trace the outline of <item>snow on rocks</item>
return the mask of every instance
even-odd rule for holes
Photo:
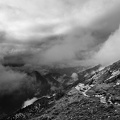
[[[32,104],[39,99],[35,97],[33,98],[28,100],[24,102],[24,104],[22,108],[24,108]]]
[[[113,71],[110,77],[106,80],[104,81],[107,83],[114,82],[118,80],[120,76],[120,71],[118,69],[117,71]],[[116,83],[116,86],[118,84],[119,86],[119,83]]]
[[[117,71],[113,71],[112,74],[112,76],[115,76],[120,74],[120,71],[118,69]]]
[[[99,71],[102,71],[105,67],[101,67],[97,70]]]
[[[120,80],[118,80],[116,84],[116,85],[120,85]]]
[[[100,102],[102,103],[106,103],[106,97],[105,97],[102,95],[96,95],[94,96],[100,98]]]
[[[75,88],[85,96],[89,97],[90,96],[86,95],[86,92],[92,87],[88,85],[84,85],[83,83],[79,83],[81,84],[78,84]]]
[[[110,79],[114,77],[119,75],[120,73],[120,71],[118,69],[117,71],[113,71],[110,77],[108,78]]]

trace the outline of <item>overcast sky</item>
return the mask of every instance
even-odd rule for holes
[[[120,0],[0,0],[0,58],[1,58],[8,54],[14,54],[19,55],[24,54],[28,57],[24,58],[26,62],[32,63],[47,64],[60,63],[74,65],[79,65],[83,62],[86,62],[90,64],[96,63],[100,63],[105,64],[113,62],[120,59],[119,51],[120,39],[119,41],[120,33],[119,27],[120,21]],[[29,59],[28,54],[31,54]]]

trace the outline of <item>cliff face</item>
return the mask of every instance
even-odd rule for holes
[[[81,72],[78,72],[78,77],[79,79],[73,83],[68,85],[66,88],[56,92],[56,93],[48,97],[43,97],[39,99],[31,105],[25,108],[18,111],[5,119],[6,120],[71,120],[69,119],[78,120],[119,120],[120,118],[120,61],[117,62],[104,68],[100,66],[96,66],[94,67]],[[53,84],[57,85],[57,82]]]

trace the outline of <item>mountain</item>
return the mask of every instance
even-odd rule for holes
[[[34,98],[41,99],[42,97],[51,96],[54,94],[58,93],[58,94],[66,89],[68,85],[72,84],[74,82],[72,78],[71,77],[61,73],[58,73],[58,71],[53,70],[52,72],[51,67],[43,66],[35,66],[25,65],[21,66],[16,64],[17,65],[12,65],[8,63],[7,66],[5,63],[4,67],[16,72],[26,74],[27,77],[26,78],[21,84],[19,88],[10,93],[0,94],[0,119],[4,118],[5,117],[10,115],[16,111],[17,111],[22,108],[24,103],[28,100],[32,100]],[[64,72],[64,68],[62,68],[58,69],[60,70],[62,69]],[[73,69],[69,68],[74,72],[74,67]],[[57,97],[59,98],[59,94]]]
[[[40,98],[31,105],[23,109],[21,109],[7,117],[3,119],[6,120],[119,120],[120,118],[120,61],[118,61],[114,63],[113,64],[106,67],[105,68],[99,65],[88,69],[77,73],[79,79],[71,84],[70,84],[63,89],[50,96],[45,96]],[[56,77],[60,75],[58,74],[54,76],[54,74],[50,74],[45,77],[50,77],[51,82],[55,79],[51,79],[51,75],[52,76]],[[57,81],[53,84],[58,85]]]

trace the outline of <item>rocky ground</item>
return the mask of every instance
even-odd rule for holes
[[[79,79],[73,83],[66,86],[66,88],[49,97],[42,98],[36,101],[36,102],[29,106],[16,112],[10,116],[3,119],[6,120],[119,120],[120,118],[120,61],[117,62],[109,66],[104,68],[100,66],[96,66],[87,70],[80,72],[78,72],[78,77]]]

